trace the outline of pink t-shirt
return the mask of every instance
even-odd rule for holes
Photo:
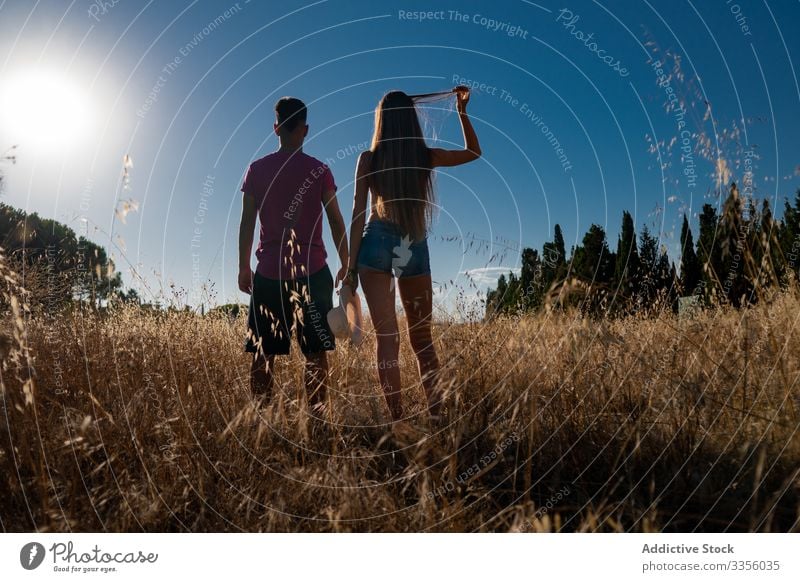
[[[244,193],[255,197],[259,215],[260,229],[260,239],[256,254],[258,262],[257,271],[261,276],[272,279],[292,279],[312,275],[325,266],[327,256],[322,238],[322,193],[336,189],[332,173],[324,163],[302,152],[283,152],[277,151],[254,162],[249,166],[241,189]]]

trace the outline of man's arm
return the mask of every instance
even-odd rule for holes
[[[256,199],[253,195],[245,193],[243,196],[242,212],[239,231],[239,266],[238,285],[240,290],[245,293],[251,293],[252,285],[253,273],[251,269],[251,254],[257,215]]]
[[[322,193],[322,199],[326,212],[334,242],[336,246],[340,262],[340,268],[336,276],[334,285],[338,286],[339,282],[345,277],[347,271],[348,259],[348,244],[345,224],[337,201],[335,189],[328,189]]]

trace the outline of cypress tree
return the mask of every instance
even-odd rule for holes
[[[623,216],[621,230],[621,234],[618,240],[615,269],[615,281],[624,295],[635,293],[636,282],[639,271],[639,255],[637,247],[636,238],[632,217],[627,211],[623,211]]]
[[[681,242],[681,271],[680,275],[681,291],[682,295],[689,295],[695,293],[701,277],[700,265],[695,251],[692,233],[688,221],[687,216],[684,214],[680,240]]]
[[[709,204],[704,204],[699,219],[699,235],[697,243],[697,254],[702,272],[702,281],[705,288],[705,295],[708,296],[712,289],[721,287],[720,277],[722,272],[722,267],[719,218],[715,208]]]

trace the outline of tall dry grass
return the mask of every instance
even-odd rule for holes
[[[256,408],[248,395],[248,358],[243,352],[244,319],[144,310],[126,305],[104,314],[75,309],[57,313],[26,312],[10,272],[3,266],[6,283],[2,334],[2,400],[0,525],[4,531],[595,531],[798,531],[800,511],[800,440],[798,434],[800,355],[800,296],[795,292],[780,294],[752,309],[711,311],[683,321],[669,313],[610,321],[592,321],[554,313],[482,323],[443,323],[434,330],[448,388],[449,424],[439,429],[428,427],[413,356],[404,337],[400,359],[409,420],[389,431],[383,398],[378,392],[371,339],[360,349],[342,346],[333,354],[329,417],[325,423],[310,423],[302,403],[302,361],[297,353],[280,361],[275,399],[267,408]]]

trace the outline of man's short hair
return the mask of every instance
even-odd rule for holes
[[[307,119],[307,110],[305,104],[299,99],[292,97],[282,97],[275,105],[276,118],[279,128],[291,132],[301,124],[305,124]]]

